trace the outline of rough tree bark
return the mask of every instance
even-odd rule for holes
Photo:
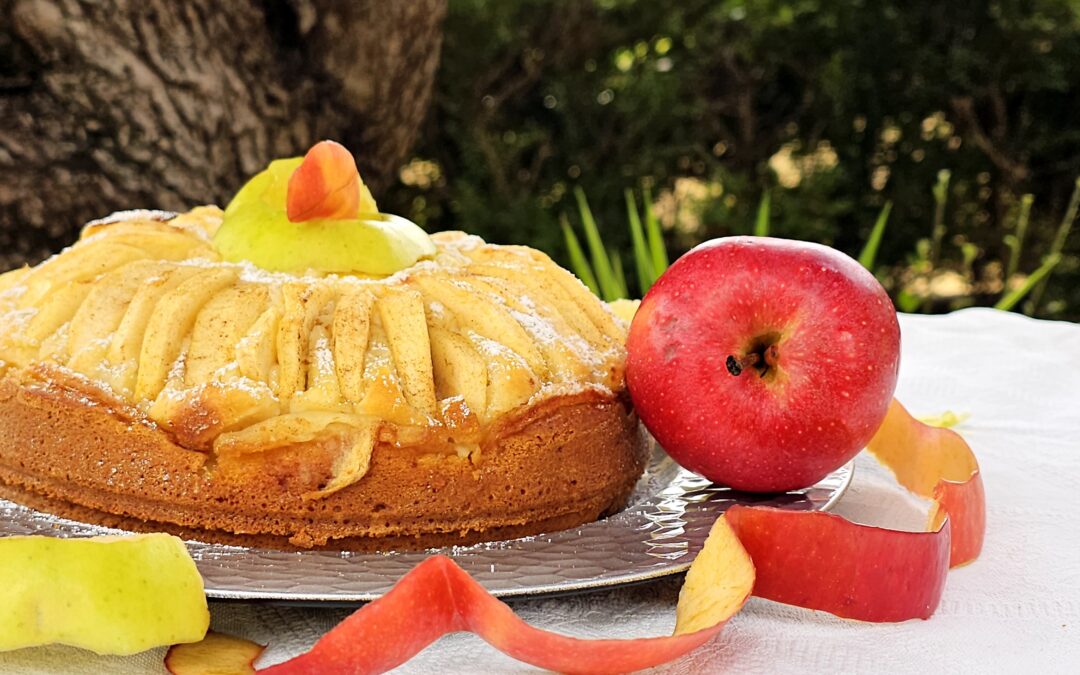
[[[390,184],[414,139],[429,103],[439,54],[446,0],[348,0],[182,0],[0,0],[0,271],[24,261],[34,262],[72,240],[83,222],[122,208],[184,209],[200,203],[224,203],[244,179],[275,157],[298,154],[319,138],[337,138],[355,151],[366,179],[376,192]]]

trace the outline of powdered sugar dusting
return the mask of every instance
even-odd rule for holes
[[[113,224],[126,221],[137,220],[151,220],[161,222],[166,222],[178,216],[173,212],[158,210],[137,209],[135,210],[128,210],[118,211],[99,219],[90,221],[83,227],[90,227]]]
[[[142,283],[149,286],[169,282],[169,270],[233,270],[237,279],[227,287],[262,285],[267,292],[241,294],[245,300],[258,297],[262,306],[236,308],[252,325],[196,334],[189,329],[181,340],[156,401],[132,401],[131,385],[139,368],[139,345],[148,336],[133,334],[134,348],[117,364],[108,360],[117,323],[131,307],[108,308],[110,318],[96,325],[93,313],[84,313],[80,321],[79,354],[66,356],[67,334],[61,329],[32,345],[22,336],[29,321],[40,311],[40,301],[28,301],[25,279],[8,276],[8,286],[0,295],[0,359],[19,368],[43,358],[79,365],[87,381],[170,426],[170,416],[181,413],[181,406],[246,399],[262,411],[289,411],[293,403],[310,411],[353,411],[358,401],[345,401],[337,365],[347,361],[362,369],[363,405],[372,409],[354,411],[358,415],[372,415],[405,429],[408,425],[434,427],[445,425],[447,400],[460,412],[465,404],[460,392],[444,392],[443,409],[431,419],[412,409],[402,391],[403,369],[417,366],[398,361],[375,309],[369,314],[370,330],[352,325],[362,337],[348,341],[335,337],[334,311],[329,309],[296,345],[280,339],[279,326],[298,326],[294,312],[304,310],[282,302],[282,287],[304,285],[325,293],[330,309],[341,295],[365,288],[378,300],[384,288],[403,284],[423,296],[427,323],[467,340],[482,359],[487,378],[487,409],[466,412],[487,419],[517,406],[535,404],[550,397],[593,391],[609,396],[621,385],[621,350],[609,340],[598,344],[570,329],[555,300],[546,298],[539,286],[526,293],[513,275],[538,274],[535,254],[524,248],[489,246],[476,236],[454,233],[436,234],[437,255],[386,277],[328,274],[311,270],[300,273],[270,272],[247,262],[221,262],[205,245],[208,234],[217,224],[218,212],[200,211],[180,216],[163,212],[120,212],[87,225],[94,227],[125,221],[173,221],[167,229],[147,226],[147,236],[168,235],[161,245],[172,245],[178,232],[200,242],[184,260],[140,260],[141,274],[148,274],[147,263],[155,267]],[[469,295],[465,301],[497,306],[500,314],[509,316],[525,332],[503,342],[494,327],[478,326],[486,336],[466,327],[453,310],[424,292],[426,284],[413,281],[429,275]],[[279,397],[280,362],[298,355],[277,353],[284,348],[304,350],[300,357],[307,374],[307,390]],[[110,239],[110,228],[104,227],[83,239],[78,246],[86,252]],[[469,267],[478,261],[510,271],[508,278],[472,274]],[[189,352],[213,359],[213,372],[188,367]],[[344,359],[334,351],[359,342],[367,352]],[[226,340],[230,345],[201,344],[192,352],[191,340]],[[506,344],[529,350],[523,339],[535,346],[536,354],[522,355]],[[91,255],[86,258],[87,270],[102,261]],[[186,382],[200,371],[207,382]],[[95,276],[86,283],[100,284],[105,277]],[[18,308],[21,299],[32,306]]]
[[[525,405],[532,406],[551,398],[569,396],[589,392],[596,393],[607,398],[614,398],[615,394],[610,388],[601,384],[585,382],[554,382],[545,384],[536,391]]]
[[[333,352],[331,348],[329,337],[325,335],[321,335],[316,341],[315,346],[313,350],[316,370],[320,377],[331,377],[335,376],[335,365]]]

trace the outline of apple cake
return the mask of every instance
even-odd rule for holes
[[[205,541],[288,548],[332,547],[359,550],[426,547],[514,537],[573,527],[621,508],[643,470],[647,446],[623,386],[625,325],[574,276],[531,248],[490,244],[457,231],[431,235],[436,253],[388,276],[271,272],[249,263],[223,261],[211,239],[223,220],[220,209],[202,206],[184,214],[127,211],[87,225],[77,243],[39,265],[0,275],[0,496],[52,513],[125,529],[168,531]]]

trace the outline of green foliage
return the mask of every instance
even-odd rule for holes
[[[605,250],[595,221],[583,190],[575,188],[580,218],[590,244],[592,263],[586,259],[565,215],[561,219],[573,270],[596,294],[608,301],[629,297],[620,254],[613,248]],[[1003,295],[993,306],[997,309],[1010,311],[1029,294],[1041,287],[1062,258],[1061,251],[1067,239],[1069,230],[1080,208],[1080,178],[1078,178],[1070,204],[1050,250],[1037,270],[1021,281],[1017,287]],[[641,296],[667,267],[656,270],[652,261],[656,252],[647,249],[633,192],[627,189],[625,197]],[[877,254],[892,208],[891,202],[886,202],[858,258],[859,262],[868,270],[873,271]],[[933,242],[928,239],[918,240],[909,270],[933,269],[931,261]],[[913,313],[927,304],[927,298],[901,288],[895,300],[898,310]],[[769,236],[769,196],[766,191],[760,203],[754,231],[755,236]],[[936,214],[943,213],[947,200],[948,171],[941,171],[932,192],[937,205]],[[963,241],[960,245],[961,261],[960,267],[968,276],[979,253],[979,247]],[[1030,216],[1032,200],[1026,198],[1022,201],[1018,229],[1022,230]],[[939,217],[934,215],[934,240],[940,241],[946,233]],[[597,285],[596,269],[602,270]],[[1015,278],[1010,271],[1007,280]],[[1037,298],[1030,301],[1037,307]]]
[[[670,264],[665,243],[661,231],[661,227],[655,214],[651,191],[645,187],[643,196],[644,200],[644,212],[646,225],[648,250],[652,263],[653,281],[666,271]],[[642,288],[643,293],[649,289]]]
[[[875,222],[875,224],[858,258],[859,263],[868,270],[873,272],[880,243],[884,233],[892,207],[891,201],[885,203]]]
[[[1004,241],[1010,250],[1009,260],[1006,273],[1006,278],[1010,278],[1017,273],[1021,254],[1030,218],[1031,208],[1034,202],[1034,194],[1024,194],[1021,200],[1015,233],[1005,235]]]
[[[565,215],[559,218],[570,255],[571,270],[596,294],[607,301],[631,297],[626,281],[621,253],[615,248],[605,249],[599,234],[599,229],[583,190],[575,187],[575,193],[578,203],[578,214],[590,245],[591,259],[586,259],[577,238]],[[667,255],[654,218],[646,206],[646,221],[652,220],[650,231],[656,231],[646,240],[633,192],[628,190],[624,193],[639,293],[639,297],[644,295],[655,281],[668,268]]]
[[[894,299],[894,303],[899,311],[908,313],[915,312],[919,309],[923,301],[921,298],[906,290],[901,290]]]
[[[1046,258],[1041,266],[1025,280],[1021,286],[1010,292],[995,304],[994,308],[1008,311],[1014,307],[1035,287],[1043,282],[1049,275],[1061,260],[1060,254],[1052,253]]]
[[[941,169],[938,173],[937,181],[932,190],[935,205],[931,244],[930,262],[933,266],[939,263],[941,244],[946,230],[945,215],[948,199],[948,190],[951,177],[951,171]]]
[[[769,191],[763,193],[758,209],[755,221],[754,235],[761,237],[769,236],[770,226],[770,200]]]
[[[1050,251],[1048,260],[1055,261],[1047,268],[1043,277],[1033,291],[1028,313],[1032,314],[1038,309],[1045,287],[1047,279],[1054,269],[1063,250],[1074,223],[1080,210],[1080,177],[1077,177],[1069,205],[1056,232]],[[1046,268],[1046,263],[1042,266]]]
[[[559,214],[574,212],[573,185],[587,192],[602,242],[635,266],[628,282],[641,288],[645,280],[634,246],[634,223],[623,223],[626,188],[646,188],[639,214],[651,254],[660,238],[675,255],[711,237],[754,232],[762,194],[769,194],[769,232],[778,236],[821,241],[856,255],[873,236],[885,203],[892,202],[887,226],[877,238],[874,268],[900,307],[940,311],[971,303],[990,304],[1024,282],[1023,271],[1038,268],[1058,241],[1061,260],[1029,294],[1023,307],[1042,316],[1080,319],[1080,240],[1061,227],[1080,162],[1080,7],[1075,0],[975,3],[890,0],[845,3],[820,0],[688,0],[676,4],[638,0],[454,0],[450,5],[432,115],[416,148],[416,158],[437,167],[431,179],[399,185],[379,202],[431,229],[464,229],[496,242],[529,243],[568,263],[573,254],[559,228]],[[938,295],[940,278],[961,276],[967,289],[959,296]],[[1018,217],[1026,194],[1037,204],[1023,221]]]
[[[625,193],[628,221],[631,233],[633,252],[639,287],[642,295],[649,289],[656,278],[655,268],[645,241],[645,237],[633,191],[627,189]]]
[[[575,233],[564,216],[560,222],[569,256],[571,268],[581,281],[595,294],[600,296],[602,292],[591,265],[583,252]]]
[[[605,247],[600,235],[584,192],[581,188],[575,188],[574,192],[590,253],[593,271],[599,286],[601,297],[610,300],[627,297],[624,277],[620,284],[621,270],[618,275]]]

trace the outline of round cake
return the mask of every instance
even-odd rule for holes
[[[647,446],[623,386],[625,325],[573,275],[530,247],[497,246],[455,231],[432,235],[434,253],[390,275],[270,272],[247,262],[225,262],[213,241],[224,214],[212,206],[185,213],[125,212],[88,225],[75,245],[33,268],[16,269],[0,276],[0,496],[52,513],[125,529],[170,531],[200,540],[284,548],[401,549],[509,538],[574,527],[622,507],[644,468]]]

